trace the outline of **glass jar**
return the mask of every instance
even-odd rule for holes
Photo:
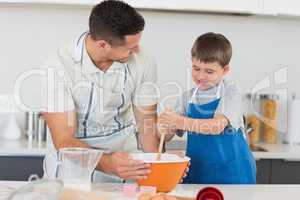
[[[266,94],[262,96],[262,103],[263,123],[263,139],[264,143],[271,144],[276,144],[278,139],[277,123],[278,119],[278,104],[279,96],[274,94]]]
[[[256,144],[260,142],[261,122],[260,117],[261,119],[261,104],[260,100],[261,96],[258,94],[246,94],[247,102],[247,109],[245,118],[246,120],[246,133],[248,133],[249,142],[250,146]]]

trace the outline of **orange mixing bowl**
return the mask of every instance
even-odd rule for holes
[[[161,161],[156,161],[157,153],[137,153],[132,155],[132,157],[137,160],[141,160],[147,163],[151,163],[151,173],[149,174],[147,179],[141,179],[136,182],[141,186],[155,186],[158,192],[169,192],[173,190],[182,178],[188,165],[190,158],[188,157],[181,157],[175,154],[169,154],[165,153],[161,155]]]

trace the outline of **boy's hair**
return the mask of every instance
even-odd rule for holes
[[[223,67],[229,64],[232,54],[232,49],[230,41],[224,36],[222,34],[212,33],[214,32],[210,32],[202,35],[197,38],[193,45],[191,52],[192,58],[195,58],[205,63],[217,62]]]
[[[126,35],[133,35],[143,31],[145,24],[144,18],[132,7],[126,3],[122,1],[116,0],[106,0],[93,7],[89,19],[89,31],[93,39],[97,40],[101,39],[106,41],[112,45],[124,45],[124,40]]]

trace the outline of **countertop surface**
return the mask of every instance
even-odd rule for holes
[[[266,200],[273,199],[271,200],[293,199],[297,199],[300,195],[300,185],[210,185],[216,187],[221,190],[226,200]],[[135,198],[125,198],[122,191],[123,185],[121,184],[93,184],[93,190],[98,194],[105,196],[112,200],[117,199],[137,199]],[[198,191],[209,185],[178,185],[170,194],[171,194],[183,197],[195,197]],[[18,182],[0,181],[0,188],[6,186],[10,186],[16,188],[20,187],[26,184],[26,182]]]
[[[10,140],[0,139],[0,155],[3,156],[44,156],[47,152],[47,147],[46,142],[39,143],[35,141],[29,142],[24,138],[20,140]],[[287,161],[300,161],[300,145],[275,144],[261,144],[257,146],[264,147],[267,151],[266,152],[254,151],[253,150],[253,154],[256,160],[265,159],[283,159]],[[184,152],[185,144],[186,142],[183,140],[175,140],[166,146],[168,151],[180,151]]]
[[[253,151],[253,154],[256,160],[265,159],[283,159],[287,161],[300,161],[300,145],[292,145],[286,144],[280,143],[282,144],[258,144],[257,146],[261,147],[268,151]],[[186,140],[182,139],[172,141],[168,142],[167,146],[165,147],[171,151],[184,151],[186,144]]]
[[[0,156],[44,156],[47,152],[47,147],[46,142],[42,142],[40,143],[36,141],[29,142],[26,138],[24,138],[20,140],[9,140],[0,138]]]

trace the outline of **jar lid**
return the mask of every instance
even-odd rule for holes
[[[262,94],[261,97],[262,99],[266,99],[277,100],[279,99],[279,95],[275,94]]]
[[[247,93],[246,96],[248,99],[260,99],[261,97],[261,95],[257,93]]]

